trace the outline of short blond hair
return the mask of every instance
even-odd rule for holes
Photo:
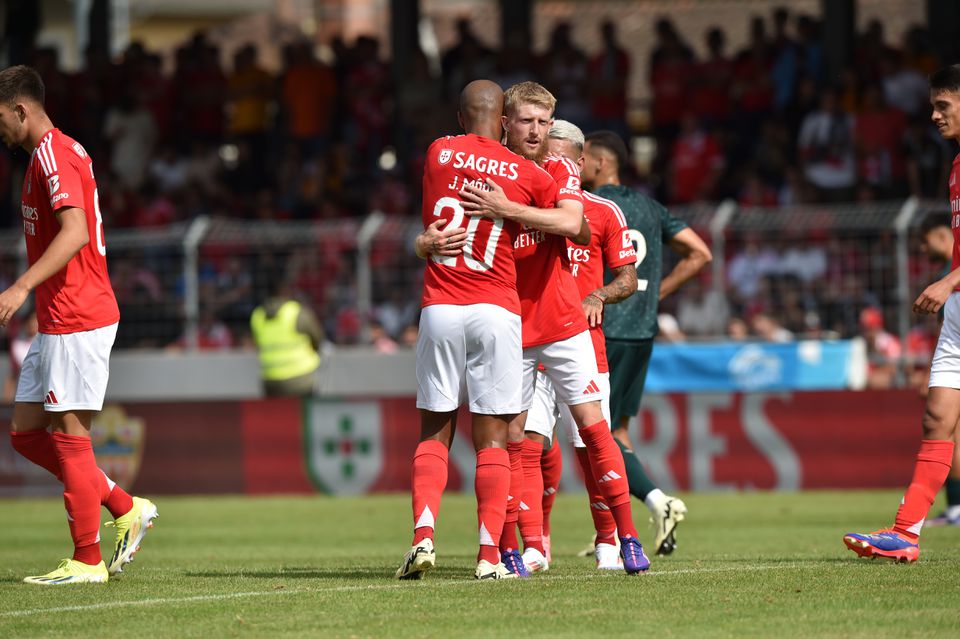
[[[549,138],[569,141],[578,151],[582,152],[584,147],[585,139],[584,135],[581,129],[571,122],[557,118],[548,133]]]
[[[531,81],[524,81],[511,86],[504,93],[504,114],[509,116],[514,113],[519,106],[529,104],[546,109],[552,114],[556,105],[556,98],[544,87],[538,83]]]

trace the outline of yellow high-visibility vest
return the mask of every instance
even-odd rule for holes
[[[254,339],[258,347],[262,379],[269,381],[280,381],[305,375],[317,369],[320,363],[320,356],[312,346],[309,336],[298,331],[296,327],[301,305],[295,301],[286,301],[273,317],[268,317],[263,306],[256,307],[251,317],[251,327]]]

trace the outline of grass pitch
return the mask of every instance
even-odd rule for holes
[[[671,558],[653,558],[651,572],[637,577],[595,571],[592,560],[574,556],[592,534],[585,495],[560,495],[553,513],[553,565],[548,573],[525,580],[477,583],[471,578],[475,564],[475,502],[470,495],[446,494],[437,530],[438,567],[421,582],[396,582],[392,576],[410,542],[409,497],[398,495],[352,498],[155,498],[161,516],[126,573],[106,584],[48,588],[20,584],[22,576],[47,572],[72,551],[60,500],[0,501],[0,637],[458,637],[778,637],[956,637],[960,632],[960,528],[937,528],[924,531],[920,563],[908,566],[856,558],[841,542],[843,532],[871,530],[892,520],[900,492],[693,494],[685,497],[691,513],[678,532],[679,547]],[[112,529],[102,529],[105,557],[112,542]],[[635,519],[646,522],[646,508],[635,502]],[[652,533],[643,527],[640,541],[652,545]]]

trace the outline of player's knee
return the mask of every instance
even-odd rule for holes
[[[955,431],[955,420],[951,420],[943,412],[928,404],[924,413],[922,420],[923,439],[952,439]]]
[[[10,428],[11,432],[23,433],[47,428],[50,424],[50,419],[43,409],[42,404],[35,405],[19,403],[15,405]]]
[[[549,442],[549,438],[540,433],[526,429],[525,434],[525,438],[538,443],[544,445]]]
[[[578,428],[584,428],[605,420],[599,401],[569,406],[570,411],[578,427]]]

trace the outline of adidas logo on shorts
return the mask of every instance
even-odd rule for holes
[[[585,390],[582,394],[586,395],[600,392],[600,388],[595,381],[591,380],[591,381],[588,385]]]

